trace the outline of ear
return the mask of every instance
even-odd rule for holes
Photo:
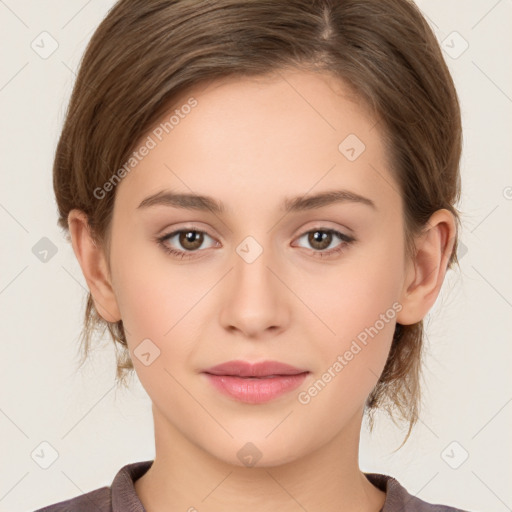
[[[106,257],[102,248],[96,244],[91,235],[87,216],[82,210],[72,209],[68,216],[68,222],[72,245],[75,255],[80,265],[90,291],[97,311],[103,319],[110,323],[119,321],[121,317],[108,270]]]
[[[403,325],[417,323],[424,318],[435,302],[442,286],[447,269],[448,262],[454,245],[456,230],[454,215],[446,209],[439,209],[428,220],[425,230],[416,238],[416,253],[412,261],[408,261],[406,274],[400,300],[402,308],[397,316],[397,322]]]

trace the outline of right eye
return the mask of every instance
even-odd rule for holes
[[[200,252],[199,250],[203,243],[206,235],[207,237],[211,238],[205,231],[189,228],[184,228],[186,229],[176,230],[157,239],[160,246],[169,254],[182,259],[184,258],[195,257],[194,253]],[[171,246],[166,242],[171,240],[176,237],[177,236],[176,242],[185,250]]]

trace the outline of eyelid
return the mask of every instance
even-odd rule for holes
[[[304,227],[293,235],[293,240],[310,233],[311,231],[318,230],[337,233],[343,237],[355,241],[355,237],[350,234],[341,232],[339,226],[333,227],[328,225],[330,221],[317,221],[315,225],[305,229]],[[181,232],[189,230],[208,235],[210,238],[218,240],[217,236],[210,234],[208,230],[204,229],[197,225],[191,223],[168,230],[169,229],[165,229],[162,235],[155,237],[158,240],[163,238],[167,239]],[[341,229],[345,229],[352,234],[354,232],[349,228],[343,227]]]
[[[304,228],[304,224],[297,233],[293,236],[295,238],[315,230],[330,231],[338,232],[348,238],[353,238],[355,241],[354,231],[347,226],[337,223],[330,221],[315,220],[310,223],[306,223],[306,228]]]
[[[207,231],[194,226],[186,226],[173,229],[168,232],[166,232],[160,236],[157,236],[156,239],[163,244],[176,236],[181,233],[191,231],[208,236],[210,238],[214,241],[215,245],[219,243],[217,239]],[[207,249],[200,249],[193,251],[182,251],[191,254],[198,253],[203,251]]]
[[[348,235],[336,229],[322,226],[308,229],[298,236],[293,239],[298,240],[308,235],[317,231],[321,231],[325,233],[330,233],[339,239],[339,243],[330,249],[318,250],[308,248],[300,247],[307,250],[316,257],[327,258],[331,256],[335,256],[345,251],[351,245],[356,242],[356,238],[354,236]]]

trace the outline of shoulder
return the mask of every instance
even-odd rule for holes
[[[471,512],[448,505],[429,503],[411,494],[392,476],[376,473],[364,473],[368,480],[373,484],[386,493],[385,503],[380,512],[392,512],[399,510],[406,512]]]
[[[122,467],[115,476],[110,486],[105,486],[88,492],[76,497],[63,501],[35,510],[34,512],[122,512],[129,510],[133,512],[144,512],[144,509],[136,493],[134,486],[134,482],[144,474],[152,464],[153,460],[147,460],[128,464]]]
[[[112,512],[111,495],[110,487],[105,486],[76,497],[63,501],[38,509],[33,512],[87,512],[93,510],[96,512]]]

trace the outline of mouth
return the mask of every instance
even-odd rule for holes
[[[260,404],[270,401],[295,389],[303,383],[310,371],[275,361],[268,361],[252,364],[245,361],[230,361],[207,369],[202,372],[215,389],[235,400],[252,404]]]

